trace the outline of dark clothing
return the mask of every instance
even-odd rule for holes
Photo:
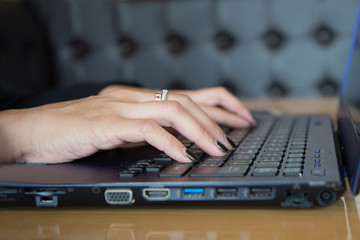
[[[82,98],[97,94],[104,88],[109,85],[115,83],[82,83],[77,85],[57,89],[51,90],[44,93],[38,94],[32,94],[21,92],[15,91],[5,87],[0,84],[0,110],[15,109],[34,107],[46,104]],[[125,84],[127,85],[138,86],[137,84],[125,82],[121,83],[117,82],[117,84]]]

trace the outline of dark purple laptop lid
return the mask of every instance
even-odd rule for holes
[[[360,4],[358,10],[358,11],[353,32],[352,40],[344,75],[340,96],[341,100],[338,115],[338,131],[339,141],[343,163],[345,168],[345,173],[348,178],[353,193],[356,194],[359,192],[360,170],[360,37],[359,33],[360,19]]]

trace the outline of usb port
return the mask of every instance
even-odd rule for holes
[[[268,199],[273,197],[273,189],[269,187],[253,187],[255,188],[250,188],[250,192],[249,195],[251,198],[262,199]]]
[[[203,188],[184,188],[183,191],[183,197],[186,198],[194,198],[192,199],[203,198],[205,195],[205,189]]]
[[[216,198],[237,198],[238,196],[238,189],[236,188],[229,188],[227,187],[223,188],[219,187],[221,188],[216,188],[215,195]]]

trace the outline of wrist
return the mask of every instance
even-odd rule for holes
[[[8,110],[0,112],[0,163],[10,163],[21,162],[23,161],[22,154],[20,150],[21,148],[19,142],[19,137],[21,137],[21,116],[20,112],[25,110]]]

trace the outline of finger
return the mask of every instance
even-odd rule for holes
[[[257,123],[256,122],[246,107],[242,104],[240,100],[232,94],[224,87],[213,87],[215,88],[210,88],[193,91],[186,91],[186,95],[187,94],[196,102],[208,105],[215,106],[221,106],[227,110],[232,112],[243,118],[253,125]]]
[[[126,121],[122,121],[121,124],[117,124],[117,137],[127,142],[140,142],[144,141],[148,143],[158,149],[164,152],[170,157],[175,160],[186,163],[188,162],[192,162],[197,160],[194,154],[193,154],[174,136],[168,132],[157,123],[153,120],[149,119],[127,119]]]
[[[207,105],[201,104],[200,107],[215,121],[222,125],[225,125],[230,127],[239,128],[249,127],[249,121],[246,120],[231,112],[230,112],[218,107],[209,106]]]
[[[229,142],[225,134],[218,124],[200,107],[189,97],[186,95],[173,94],[169,94],[168,100],[175,100],[181,104],[200,124],[202,126],[210,133],[212,134],[215,139],[216,139],[228,149],[232,149],[233,147],[232,143]]]
[[[210,155],[219,156],[224,155],[224,151],[220,149],[218,139],[215,139],[212,134],[203,127],[179,102],[173,101],[163,101],[161,102],[128,103],[118,103],[117,110],[122,117],[140,119],[152,119],[162,126],[167,127],[172,127],[174,128],[185,137],[196,144],[202,149]]]

